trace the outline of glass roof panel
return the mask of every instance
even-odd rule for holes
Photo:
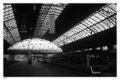
[[[72,41],[72,40],[68,38],[66,39],[65,40],[65,44],[71,43]]]
[[[114,14],[115,11],[113,9],[109,7],[105,7],[104,10],[106,11],[113,12]]]
[[[83,38],[83,34],[82,36],[80,31],[79,34],[78,32],[79,38]]]
[[[82,30],[78,27],[74,27],[76,28],[70,30],[73,32],[74,32],[74,34]]]
[[[107,23],[103,22],[101,22],[102,26],[106,29],[109,29],[109,27]]]
[[[11,38],[10,38],[6,37],[8,38],[4,38],[11,46],[14,42],[15,41]]]
[[[17,25],[13,11],[11,4],[5,4],[4,7],[4,22],[5,26],[8,30],[9,33],[14,30],[17,29]],[[15,31],[18,33],[13,34],[11,33],[12,36],[17,42],[19,38],[20,41],[20,37],[18,31],[18,30]],[[17,35],[17,38],[13,36],[16,35]],[[5,33],[4,34],[5,36]],[[8,38],[8,40],[9,40],[9,39]]]
[[[98,13],[96,13],[95,16],[102,20],[106,18],[104,17]]]
[[[17,25],[15,19],[10,19],[12,20],[5,21],[6,28],[7,27],[17,27]]]
[[[12,30],[10,31],[12,35],[13,33],[13,36],[18,36],[19,34],[17,29]]]
[[[102,32],[104,29],[105,28],[101,25],[100,24],[100,23],[96,25]]]
[[[90,29],[95,33],[97,33],[98,30],[93,27],[95,26],[90,27]]]
[[[83,31],[82,30],[81,34],[84,38],[85,37],[88,35]]]
[[[83,37],[78,33],[79,34],[75,34],[79,36],[75,39],[77,40]]]
[[[4,37],[4,38],[8,43],[12,45],[15,41],[14,40],[10,34],[6,29],[4,26],[4,33],[3,31]]]
[[[78,25],[73,28],[71,29],[74,30],[75,28],[75,32],[78,32],[82,30],[82,27],[81,27]]]
[[[86,22],[88,25],[89,23],[89,27],[90,26],[94,24],[87,20],[83,21]]]
[[[106,13],[107,12],[102,11],[98,12],[98,13],[105,18],[107,18],[108,14],[107,16]]]
[[[116,8],[116,4],[109,4],[107,5],[114,10],[115,13],[117,9]]]
[[[116,23],[114,22],[110,19],[108,20],[106,20],[105,23],[110,27],[114,27]]]
[[[98,33],[99,32],[102,30],[100,29],[95,25],[96,26],[90,27],[96,29]]]
[[[82,24],[80,24],[78,25],[81,30],[86,29],[84,28],[88,28]]]
[[[87,27],[91,27],[90,26],[88,23],[84,22],[82,22],[83,25]]]
[[[66,33],[66,37],[68,37],[74,34],[74,32],[70,31]]]
[[[31,39],[27,39],[16,43],[12,46],[7,49],[10,50],[15,50],[13,51],[17,50],[24,51],[30,51],[28,52],[32,51],[30,52],[36,52],[36,51],[40,53],[61,53],[62,51],[62,49],[49,41],[42,39],[37,38],[33,38]]]
[[[97,22],[90,18],[88,18],[88,22],[89,21],[94,24],[97,23]]]
[[[73,37],[72,35],[69,39],[73,42],[75,39],[74,35]]]
[[[116,16],[114,16],[108,19],[109,21],[110,22],[115,25],[116,23]]]
[[[49,30],[51,25],[50,26],[50,22],[49,18],[51,17],[49,17],[52,13],[54,16],[54,20],[55,18],[54,23],[55,21],[62,11],[66,5],[67,4],[43,4],[44,8],[43,6],[42,9],[46,8],[48,8],[44,10],[45,12],[44,12],[41,10],[40,12],[44,13],[45,17],[44,15],[44,19],[43,17],[42,20],[41,20],[38,18],[39,21],[36,22],[38,22],[37,25],[39,22],[40,21],[44,20],[43,21],[40,26],[40,23],[39,26],[38,24],[35,30],[34,36],[38,36],[42,38],[47,31]],[[41,27],[40,28],[39,31],[37,27]],[[44,29],[44,33],[42,32]],[[41,13],[40,16],[42,16]],[[47,22],[47,27],[46,25]],[[44,6],[45,5],[47,6]],[[47,11],[45,11],[45,10],[46,10]],[[45,15],[45,13],[46,13],[46,14]],[[48,27],[48,25],[49,25],[49,26]],[[36,32],[37,32],[37,33],[36,34]],[[40,32],[42,33],[39,33]]]
[[[95,20],[97,22],[101,21],[101,20],[94,16],[92,16],[91,19]]]
[[[91,35],[91,33],[92,31],[88,28],[84,30],[86,33],[86,34]]]
[[[86,18],[82,21],[76,25],[68,31],[66,32],[55,40],[54,39],[53,44],[55,41],[55,43],[60,45],[61,46],[65,44],[61,44],[65,41],[64,40],[68,39],[72,40],[68,43],[75,41],[86,37],[94,34],[105,30],[111,28],[109,27],[114,27],[116,23],[116,16],[115,18],[116,14],[116,10],[113,12],[112,13],[110,12],[108,6],[109,6],[108,4],[106,5],[91,15],[87,18]],[[64,39],[60,40],[58,40],[59,38],[65,36],[63,35],[67,35],[68,32],[69,36],[70,37],[65,37]],[[110,4],[113,5],[115,4]]]

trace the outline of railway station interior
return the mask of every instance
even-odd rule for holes
[[[116,29],[117,21],[117,13],[116,9],[117,3],[106,3],[102,4],[96,3],[92,4],[92,3],[73,4],[65,3],[67,4],[59,3],[49,3],[51,4],[39,3],[35,4],[29,3],[20,4],[16,3],[4,3],[3,6],[3,42],[4,53],[3,54],[3,76],[6,77],[62,77],[97,77],[95,76],[102,77],[116,77],[117,75],[117,27]]]

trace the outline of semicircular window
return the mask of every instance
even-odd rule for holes
[[[10,47],[9,46],[8,50],[11,50],[16,51],[14,50],[23,51],[33,52],[44,53],[61,53],[63,50],[59,47],[53,43],[47,40],[38,38],[33,38],[31,39],[26,39],[22,41],[16,43]]]

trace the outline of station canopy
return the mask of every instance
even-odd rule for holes
[[[62,49],[53,43],[44,39],[37,38],[33,38],[31,39],[26,39],[21,41],[14,44],[7,49],[10,51],[23,51],[32,52],[45,53],[61,53],[62,51]]]
[[[52,42],[56,44],[59,46],[63,46],[65,45],[76,41],[90,36],[103,31],[107,30],[116,26],[116,4],[112,3],[110,4],[108,4],[104,6],[100,9],[91,15],[86,18],[80,22],[64,33],[56,39]]]

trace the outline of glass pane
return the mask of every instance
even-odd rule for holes
[[[13,36],[19,36],[18,30],[16,29],[10,31]]]
[[[105,19],[103,16],[98,13],[96,13],[95,16],[102,20]]]
[[[65,36],[63,35],[58,39],[61,40],[65,39]]]
[[[91,35],[91,31],[92,32],[88,27],[86,30],[89,34],[90,35]]]
[[[9,34],[10,33],[4,30],[3,34],[4,36],[4,38],[6,38],[10,36]]]
[[[80,31],[79,28],[74,28],[70,30],[72,31],[70,32],[74,32],[74,34]]]
[[[89,26],[93,25],[94,24],[87,20],[84,21],[89,24]]]
[[[108,29],[109,29],[109,26],[103,22],[99,23],[106,29],[103,30]]]
[[[82,30],[86,28],[87,28],[87,27],[81,24],[79,24],[79,28]]]
[[[80,39],[84,37],[81,33],[80,31],[78,34]]]
[[[100,29],[96,26],[94,26],[92,27],[98,31],[96,32],[100,32],[102,30]]]
[[[7,15],[11,14],[13,15],[13,11],[11,10],[6,11],[4,12],[4,16],[9,16]],[[11,7],[11,9],[12,9],[12,8]]]
[[[66,39],[66,43],[68,43],[73,42],[69,39],[70,38]]]
[[[74,41],[74,37],[72,35],[69,39],[73,42]]]
[[[82,31],[82,33],[86,36],[90,35],[90,33],[86,30]]]
[[[74,36],[71,36],[71,39],[73,39],[73,41],[76,41],[77,37],[76,33]]]
[[[70,31],[67,33],[67,37],[69,37],[75,33],[75,32]]]
[[[15,19],[12,19],[8,21],[5,21],[6,28],[7,27],[17,27]]]
[[[63,46],[64,45],[63,42],[61,42],[57,45],[59,46]]]
[[[45,32],[41,34],[41,37],[43,37],[46,32],[47,32],[50,27],[48,25],[50,24],[49,17],[50,14],[54,14],[55,18],[54,16],[55,20],[56,20],[58,16],[62,11],[64,7],[62,8],[61,6],[60,9],[58,5],[52,5],[44,4],[42,7],[40,13],[41,11],[40,15],[43,14],[45,14],[43,18],[41,19],[45,21],[43,23],[41,29],[38,31],[40,32],[44,30],[40,30],[43,29],[44,29]],[[36,29],[35,33],[37,31]],[[65,5],[60,5],[63,6]],[[39,27],[38,24],[37,26]],[[38,34],[37,32],[36,34]],[[49,8],[50,8],[50,9],[49,10]],[[49,12],[48,13],[48,11],[49,11]],[[46,15],[47,15],[47,16],[46,17]],[[44,19],[44,18],[45,18],[46,19]],[[39,20],[39,19],[38,18],[38,20]]]
[[[82,30],[81,34],[84,38],[85,37],[88,35],[83,31]]]
[[[82,22],[82,24],[88,27],[90,26],[88,23],[84,22]]]
[[[90,18],[87,19],[94,24],[97,23],[97,22]]]
[[[4,32],[4,38],[8,43],[13,44],[14,42],[14,41],[9,32],[5,31]]]
[[[106,15],[105,16],[104,11],[100,11],[99,14],[103,16],[105,18],[107,18],[108,15]]]
[[[81,36],[78,34],[80,33],[76,34],[76,40],[81,39]]]
[[[85,20],[81,22],[74,27],[70,31],[74,32],[74,33],[72,37],[70,37],[71,41],[74,41],[75,39],[75,41],[83,38],[96,33],[103,31],[110,28],[109,27],[109,26],[112,27],[115,25],[116,21],[115,17],[109,18],[107,17],[109,17],[115,13],[117,12],[112,12],[112,13],[108,11],[115,11],[109,8],[111,6],[107,7],[108,3],[107,5],[103,7],[99,10],[87,18],[85,18]],[[107,20],[104,19],[108,18],[107,19]]]
[[[105,7],[104,10],[110,12],[114,12],[112,13],[116,12],[112,9],[108,7]]]
[[[109,7],[111,7],[115,12],[116,10],[116,4],[114,3],[110,4],[109,3]]]
[[[97,30],[93,27],[95,26],[93,26],[89,28],[93,31],[95,32],[93,33],[97,33]]]
[[[12,45],[14,42],[15,41],[11,38],[4,38],[8,43]]]
[[[103,26],[102,26],[99,24],[96,25],[96,26],[103,31],[104,30]]]
[[[80,36],[78,33],[76,34],[75,35],[76,38],[80,38]]]
[[[78,25],[74,27],[77,31],[75,32],[78,32],[82,30],[80,26]]]
[[[109,27],[114,27],[115,25],[115,23],[110,20],[112,19],[109,19],[105,21],[107,25],[111,26]]]
[[[94,16],[90,17],[97,22],[102,21]]]
[[[116,17],[114,16],[108,19],[109,21],[110,22],[115,25],[116,23]]]

